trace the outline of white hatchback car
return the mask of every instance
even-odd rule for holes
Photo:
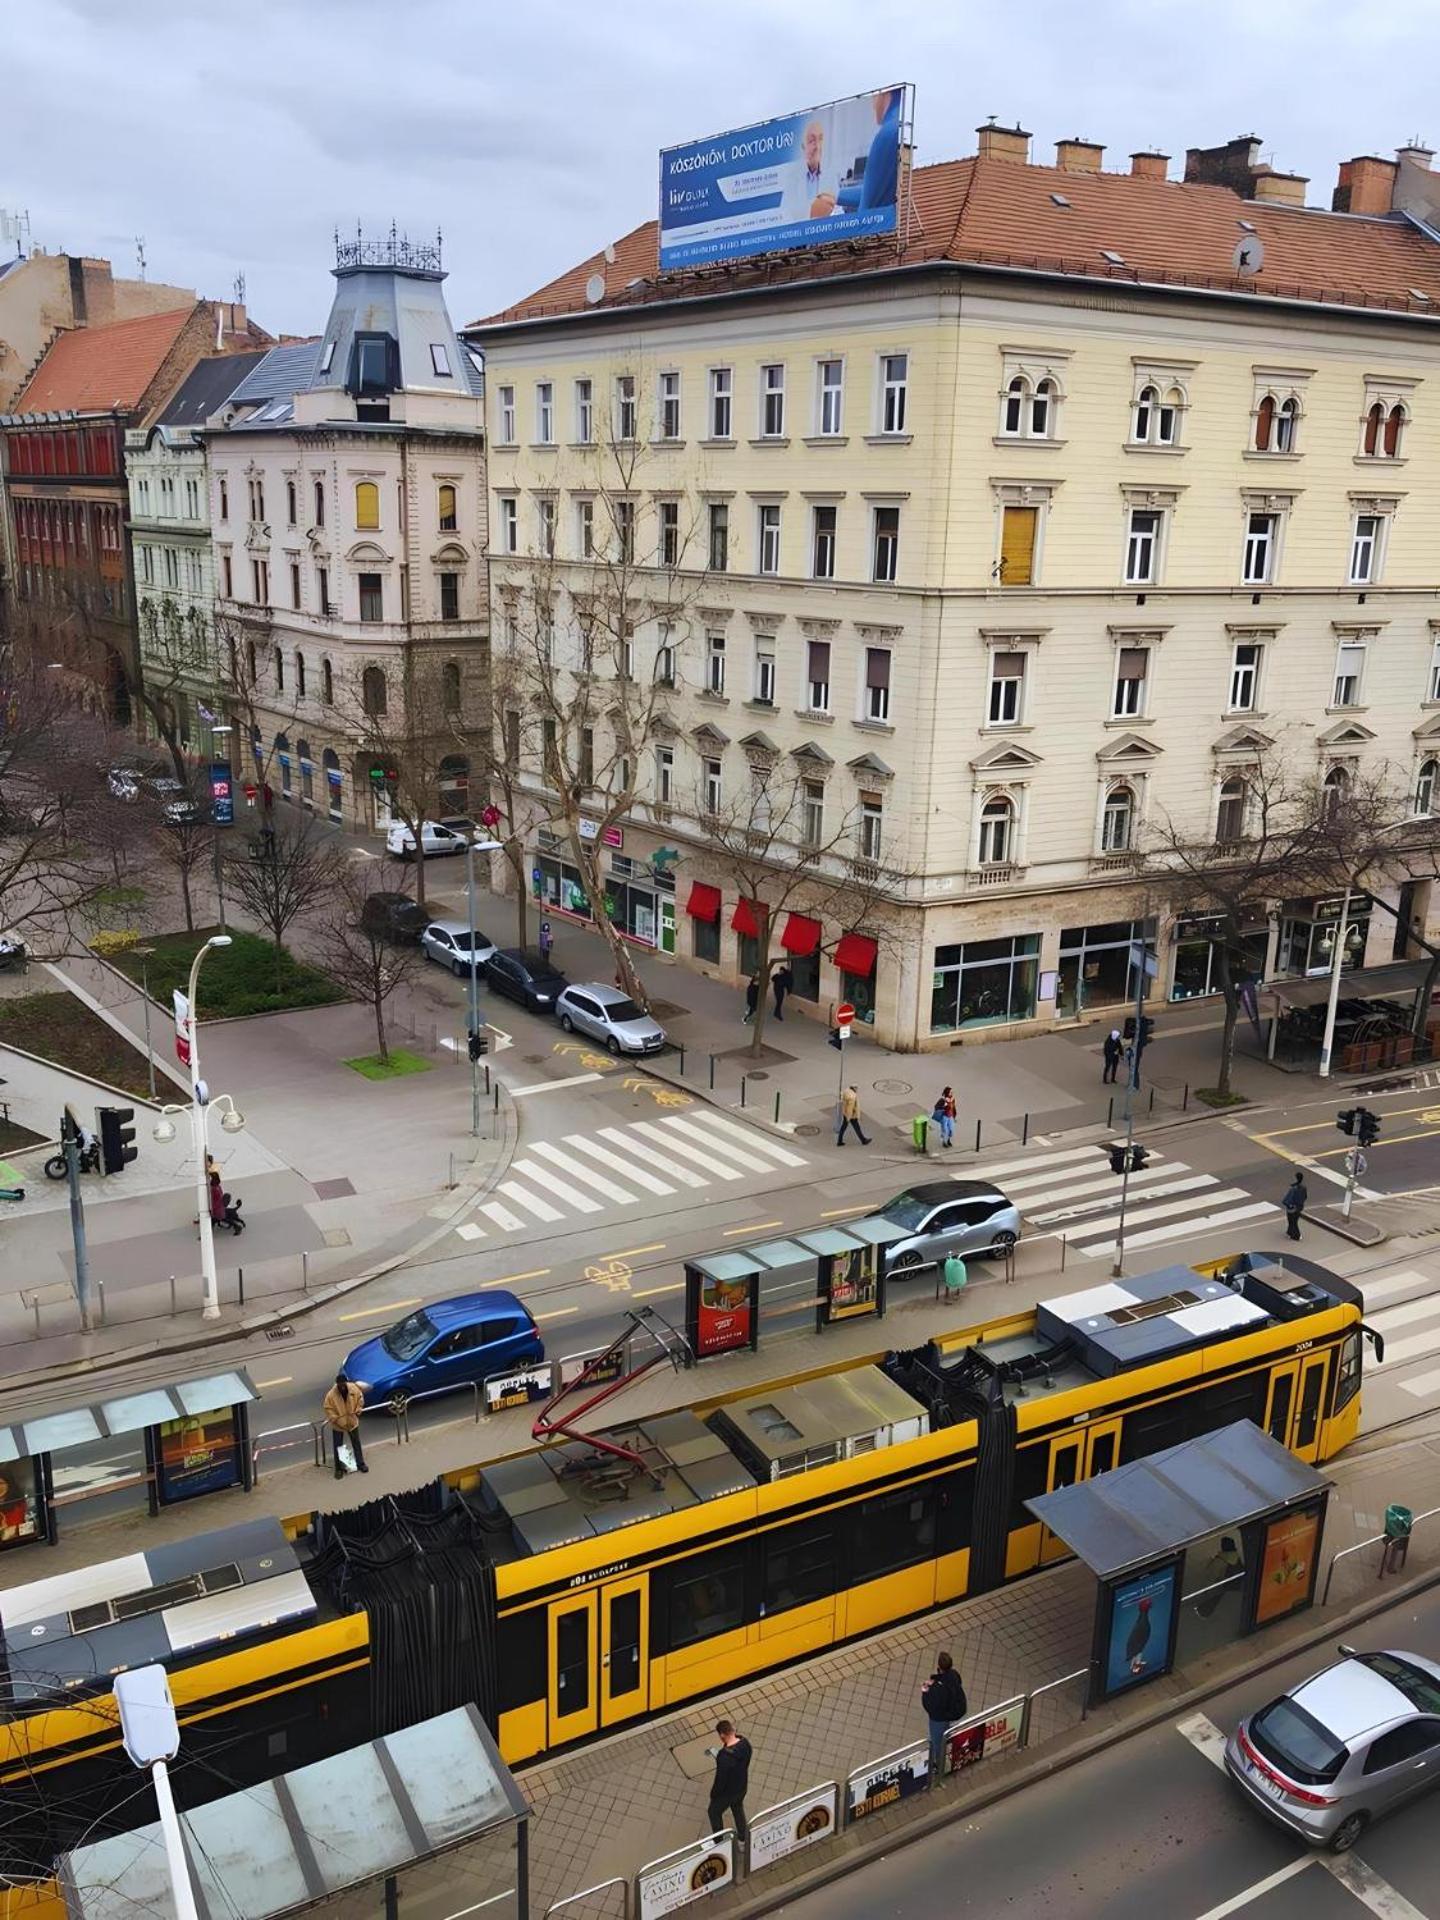
[[[469,842],[466,836],[436,822],[425,821],[420,824],[420,839],[424,857],[463,854]],[[407,860],[415,858],[416,839],[413,830],[402,822],[392,822],[386,831],[386,853]]]
[[[463,921],[449,919],[432,921],[421,935],[420,945],[429,959],[447,967],[458,977],[468,977],[473,963],[478,975],[483,972],[485,963],[495,951],[495,944],[477,929],[474,937],[473,952],[468,924]]]

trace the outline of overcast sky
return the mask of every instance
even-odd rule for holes
[[[260,0],[0,0],[0,206],[28,208],[36,244],[110,256],[118,272],[135,272],[135,236],[143,235],[149,276],[225,298],[242,270],[253,316],[270,331],[318,332],[329,309],[334,228],[443,233],[451,315],[459,325],[516,299],[655,212],[658,148],[902,79],[916,83],[916,154],[921,164],[974,151],[974,128],[991,114],[1034,133],[1033,158],[1050,161],[1055,138],[1079,134],[1107,144],[1109,165],[1124,168],[1132,148],[1161,147],[1181,169],[1185,149],[1253,131],[1280,168],[1309,174],[1311,204],[1328,205],[1338,160],[1440,135],[1435,82],[1440,0],[1389,8],[1299,0],[1030,0],[1023,6],[944,0],[629,0]]]

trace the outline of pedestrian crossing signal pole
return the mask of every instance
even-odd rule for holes
[[[1145,924],[1142,922],[1142,939],[1130,945],[1130,961],[1136,976],[1134,1027],[1124,1104],[1126,1133],[1123,1149],[1111,1148],[1111,1167],[1123,1176],[1112,1277],[1122,1277],[1124,1264],[1126,1214],[1130,1173],[1142,1169],[1148,1156],[1144,1149],[1137,1148],[1134,1141],[1135,1097],[1139,1084],[1140,1063],[1147,1035],[1147,1025],[1144,1006],[1148,981],[1158,965],[1149,947]]]

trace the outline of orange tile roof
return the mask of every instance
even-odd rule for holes
[[[842,244],[826,251],[771,256],[657,277],[657,222],[649,221],[616,242],[613,265],[600,252],[476,327],[586,310],[585,283],[598,273],[607,281],[603,307],[640,304],[910,266],[940,260],[1289,299],[1440,315],[1440,248],[1399,216],[1350,216],[1247,199],[1229,188],[1104,172],[1077,172],[990,157],[972,157],[914,169],[909,232],[898,251],[893,238]],[[1247,236],[1240,222],[1248,222],[1264,245],[1263,269],[1241,280],[1233,267],[1236,245]],[[1104,258],[1104,249],[1120,256],[1121,265]]]
[[[12,404],[14,413],[62,410],[132,409],[140,404],[195,308],[190,305],[107,325],[64,332],[52,343],[25,389]]]

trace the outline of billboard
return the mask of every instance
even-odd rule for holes
[[[1105,1635],[1101,1697],[1106,1699],[1143,1682],[1164,1676],[1173,1664],[1175,1634],[1178,1623],[1177,1596],[1180,1561],[1172,1560],[1108,1588],[1110,1610]]]
[[[893,232],[897,226],[903,150],[909,143],[911,88],[897,85],[661,151],[659,268],[667,270]]]
[[[1259,1627],[1311,1603],[1318,1566],[1318,1550],[1322,1510],[1312,1506],[1269,1521],[1265,1528],[1254,1610],[1254,1624]]]

